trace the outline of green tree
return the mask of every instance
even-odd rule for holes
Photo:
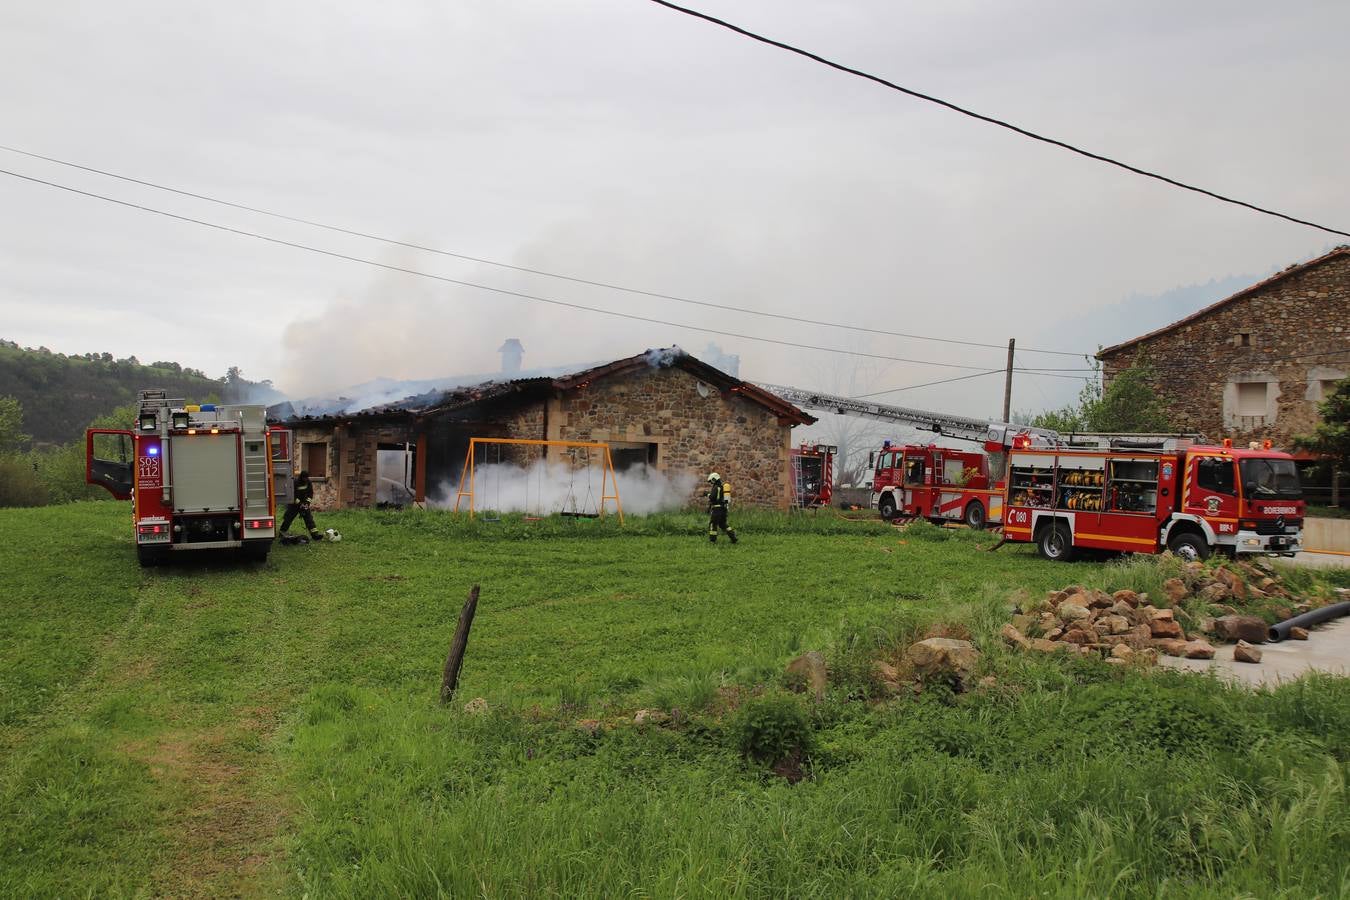
[[[1317,407],[1322,420],[1310,434],[1295,436],[1294,443],[1297,448],[1325,455],[1333,464],[1335,471],[1343,474],[1350,471],[1350,376],[1336,384],[1333,390]]]
[[[1031,419],[1030,424],[1059,431],[1168,433],[1177,430],[1155,388],[1156,374],[1146,357],[1140,352],[1129,368],[1119,373],[1104,390],[1100,378],[1100,368],[1079,394],[1077,401],[1057,410],[1043,412]]]
[[[11,453],[16,452],[27,446],[31,440],[30,436],[22,431],[23,417],[23,411],[20,402],[12,396],[0,397],[0,453]]]

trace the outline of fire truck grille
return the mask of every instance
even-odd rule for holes
[[[1299,528],[1302,524],[1302,518],[1290,518],[1278,520],[1263,520],[1257,521],[1257,526],[1255,530],[1258,535],[1278,535],[1285,534],[1289,528]]]

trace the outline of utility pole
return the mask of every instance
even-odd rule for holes
[[[1015,339],[1010,338],[1008,345],[1008,350],[1006,371],[1002,421],[1007,423],[1010,419],[1010,407],[1012,384],[1014,356]]]

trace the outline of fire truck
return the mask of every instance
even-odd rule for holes
[[[899,446],[886,441],[880,451],[871,453],[868,466],[873,470],[871,503],[886,520],[919,516],[934,521],[962,521],[975,529],[1001,522],[1004,487],[992,473],[1000,473],[1013,440],[1020,437],[1036,446],[1052,447],[1060,442],[1060,434],[1050,429],[986,421],[838,396],[778,385],[760,384],[761,388],[799,406],[816,410],[911,426],[957,440],[981,444],[984,452],[959,451],[931,444]]]
[[[799,508],[815,508],[829,505],[832,496],[833,464],[838,448],[831,445],[802,443],[799,447],[790,449],[789,455],[794,493],[794,505]]]
[[[1157,450],[1145,450],[1123,436],[1106,436],[1098,448],[1034,448],[1018,439],[1011,450],[1006,488],[1004,534],[1007,541],[1035,543],[1043,558],[1068,561],[1081,548],[1156,554],[1167,548],[1186,559],[1203,559],[1217,548],[1231,554],[1276,553],[1291,556],[1300,551],[1304,503],[1295,462],[1289,454],[1270,449],[1270,442],[1239,450],[1226,439],[1221,446],[1192,445],[1188,440],[1168,440]]]
[[[1004,484],[991,478],[987,456],[980,452],[961,451],[934,445],[895,445],[886,440],[879,452],[874,452],[869,462],[873,470],[873,502],[882,518],[888,521],[898,518],[926,518],[932,521],[959,521],[976,530],[1002,521]]]
[[[290,432],[267,427],[264,406],[193,404],[167,398],[164,391],[148,390],[139,392],[137,418],[133,430],[91,429],[86,433],[86,482],[106,488],[115,498],[133,501],[133,522],[138,558],[142,566],[156,565],[175,553],[233,549],[249,560],[266,560],[276,533],[275,511],[278,499],[288,499],[291,482]]]

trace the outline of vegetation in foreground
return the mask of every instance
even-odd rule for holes
[[[1331,896],[1350,894],[1350,820],[1345,783],[1350,755],[1350,694],[1343,679],[1311,678],[1268,692],[1249,692],[1196,676],[1119,672],[1092,661],[1010,655],[994,641],[1014,585],[1036,593],[1066,584],[1144,590],[1159,576],[1149,561],[1053,565],[1013,546],[983,554],[991,536],[921,527],[904,532],[835,517],[741,517],[742,544],[708,546],[693,515],[634,520],[622,532],[607,523],[472,523],[439,513],[353,513],[321,517],[344,533],[343,543],[278,549],[263,567],[219,562],[139,570],[124,505],[85,503],[0,513],[5,571],[12,574],[0,616],[0,894],[584,895]],[[996,686],[957,696],[939,686],[886,702],[873,696],[869,663],[877,650],[900,648],[938,621],[970,630]],[[450,709],[436,704],[440,665],[467,587],[484,585],[459,697]],[[818,705],[781,691],[783,663],[803,649],[823,649],[833,668],[830,695]],[[633,725],[636,708],[659,709],[668,721]],[[800,764],[786,779],[772,765],[789,755]],[[487,712],[464,711],[473,697],[486,698]]]

